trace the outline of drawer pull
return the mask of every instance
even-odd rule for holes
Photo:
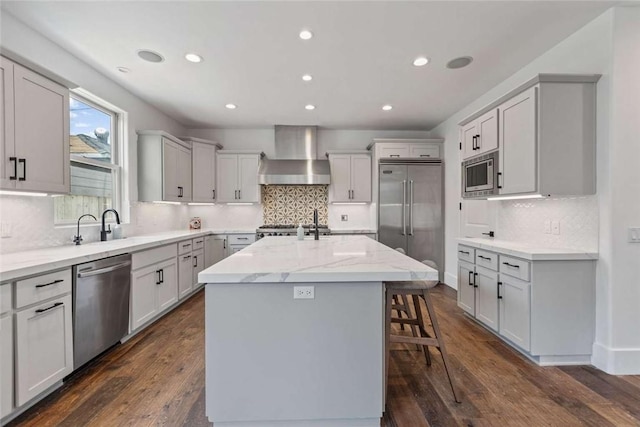
[[[184,257],[183,256],[183,260],[187,260],[192,257],[190,256],[192,255],[189,255]]]
[[[184,248],[191,246],[191,244],[186,244],[182,245],[183,249]]]
[[[394,155],[394,154],[393,154],[388,157],[394,157],[398,158],[401,156],[397,154]]]
[[[38,314],[48,311],[57,307],[60,306],[64,305],[64,303],[60,302],[58,302],[49,307],[47,308],[34,310]]]
[[[477,256],[482,259],[491,261],[491,258],[489,257],[487,257],[480,255]]]
[[[53,285],[60,283],[64,281],[63,279],[58,279],[54,281],[49,283],[43,284],[35,285],[35,288],[41,288]]]
[[[509,262],[503,262],[503,264],[513,268],[515,268],[519,269],[520,267],[520,266],[508,263]]]
[[[470,255],[470,252],[466,251],[459,250],[458,252],[463,254]]]
[[[237,240],[248,240],[248,238],[246,237],[237,237]]]
[[[203,240],[200,240],[198,241],[194,242],[198,244],[203,243]]]
[[[431,157],[431,155],[427,154],[421,154],[420,157]]]

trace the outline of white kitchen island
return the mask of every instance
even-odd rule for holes
[[[201,272],[198,281],[206,283],[206,414],[216,426],[287,426],[291,427],[314,426],[379,426],[384,406],[384,281],[437,280],[437,271],[367,237],[361,236],[329,236],[316,242],[311,237],[299,242],[295,237],[267,237]],[[296,286],[313,286],[314,299],[293,299]]]

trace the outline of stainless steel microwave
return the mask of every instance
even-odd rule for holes
[[[499,172],[498,171],[498,151],[494,151],[462,162],[462,198],[485,198],[492,195],[497,195],[499,190],[498,179]]]

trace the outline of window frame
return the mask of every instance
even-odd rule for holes
[[[112,179],[112,207],[120,213],[121,223],[128,223],[129,216],[128,212],[122,212],[123,206],[127,206],[124,199],[125,194],[124,189],[124,153],[126,152],[125,141],[126,143],[125,134],[126,113],[120,109],[88,92],[80,88],[70,90],[70,97],[87,105],[111,117],[110,129],[109,129],[111,141],[111,162],[88,158],[78,155],[70,154],[69,168],[74,163],[82,165],[87,165],[110,171]],[[77,223],[77,219],[58,220],[54,218],[54,226],[66,227]],[[111,223],[115,223],[115,217],[109,216],[106,222]],[[69,196],[75,195],[69,191]]]

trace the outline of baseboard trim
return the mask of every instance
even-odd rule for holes
[[[450,273],[445,272],[444,279],[445,277],[444,284],[445,284],[450,287],[456,290],[457,290],[457,277]]]
[[[591,363],[600,370],[612,375],[640,375],[640,348],[614,348],[608,347],[596,341],[593,346],[592,358]]]

